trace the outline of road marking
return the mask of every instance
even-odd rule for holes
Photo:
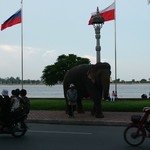
[[[28,130],[28,132],[37,133],[49,133],[62,134],[73,134],[86,135],[90,135],[93,133],[83,132],[71,132],[57,131],[47,131],[33,130]]]

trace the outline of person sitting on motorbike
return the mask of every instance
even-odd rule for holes
[[[11,100],[9,96],[8,95],[8,90],[3,89],[5,90],[2,91],[1,106],[1,120],[3,124],[4,125],[9,123],[10,114],[11,104]]]
[[[1,112],[2,108],[1,109],[2,105],[2,98],[3,98],[1,94],[0,96],[0,116],[1,116]],[[1,118],[1,117],[0,117],[0,118]]]
[[[20,92],[20,96],[23,102],[24,107],[24,111],[26,115],[29,114],[30,108],[30,101],[28,97],[25,95],[27,95],[27,91],[24,89],[23,88]]]
[[[22,113],[23,112],[22,99],[18,96],[20,95],[20,91],[21,90],[17,89],[12,91],[11,102],[12,103],[11,110],[11,117],[15,119],[15,118],[19,117]]]

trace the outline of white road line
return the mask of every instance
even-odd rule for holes
[[[37,133],[49,133],[62,134],[73,134],[86,135],[90,135],[93,133],[83,132],[70,132],[56,131],[47,131],[33,130],[28,130],[28,132]]]

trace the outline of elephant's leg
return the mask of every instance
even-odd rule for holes
[[[66,114],[70,113],[69,112],[69,106],[67,98],[66,99]]]
[[[104,118],[104,116],[102,112],[101,101],[100,99],[95,99],[94,101],[95,113],[95,117],[98,118]]]
[[[69,105],[67,103],[66,108],[66,114],[70,113],[69,112]]]
[[[94,103],[92,110],[91,111],[91,115],[94,116],[95,116],[96,110],[95,105]]]
[[[84,111],[82,103],[80,98],[78,98],[77,101],[77,112],[80,113],[84,113]]]

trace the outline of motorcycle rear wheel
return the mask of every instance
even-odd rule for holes
[[[12,129],[12,134],[11,132],[12,136],[13,136],[17,138],[20,137],[24,136],[27,130],[26,124],[23,122],[16,122],[18,123],[14,123]]]
[[[137,128],[139,127],[135,125],[131,125],[127,127],[124,132],[124,139],[126,142],[127,143],[132,146],[138,146],[142,144],[144,142],[146,134],[144,129],[143,128],[141,129]]]

